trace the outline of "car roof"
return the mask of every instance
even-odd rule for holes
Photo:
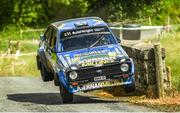
[[[88,27],[103,26],[107,26],[107,25],[101,18],[97,17],[83,17],[85,18],[80,18],[70,19],[62,21],[58,21],[51,24],[51,25],[55,27],[59,30],[66,30],[80,28],[75,25],[79,23],[81,23],[79,24],[84,23],[88,23],[86,24],[88,25],[83,27]]]

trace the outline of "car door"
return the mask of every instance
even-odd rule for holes
[[[47,59],[47,63],[48,67],[51,72],[54,72],[54,68],[55,64],[54,63],[56,59],[55,60],[56,56],[56,52],[55,54],[56,47],[55,49],[56,45],[56,29],[52,27],[51,28],[51,32],[49,36],[47,38],[45,46],[46,44],[46,50],[45,54]]]
[[[42,39],[39,46],[39,54],[42,65],[46,68],[48,72],[50,72],[48,60],[46,53],[47,54],[48,41],[49,42],[52,32],[52,28],[50,27],[48,27],[45,33],[42,37],[44,37],[43,41]]]
[[[53,29],[50,25],[45,33],[44,38],[45,36],[44,49],[44,56],[45,54],[44,63],[46,68],[48,72],[52,72],[52,67],[50,61],[51,63],[51,54],[50,43],[52,35]]]
[[[51,70],[55,72],[56,60],[57,60],[56,57],[57,59],[56,52],[56,46],[57,34],[57,30],[54,28],[53,28],[51,37],[50,41],[50,45],[49,43],[50,47],[49,54],[51,58],[49,61],[50,61]]]

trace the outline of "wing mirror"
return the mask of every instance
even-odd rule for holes
[[[41,33],[40,38],[40,40],[43,41],[45,40],[44,34],[43,36]]]
[[[50,48],[50,49],[52,53],[56,53],[55,48],[51,47]]]

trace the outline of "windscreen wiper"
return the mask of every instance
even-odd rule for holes
[[[105,35],[103,34],[99,36],[97,41],[96,41],[88,47],[90,48],[93,47],[97,44],[100,42],[98,41],[100,41],[104,38],[101,36]]]

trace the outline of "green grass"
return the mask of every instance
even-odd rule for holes
[[[20,42],[20,53],[29,53],[36,52],[38,47],[38,43],[32,40],[39,40],[39,36],[45,31],[22,32],[22,38],[20,35],[20,29],[14,28],[16,27],[10,27],[12,28],[5,29],[5,30],[0,32],[0,53],[2,54],[7,52],[8,48],[8,40],[15,40]],[[37,55],[32,55],[28,56],[23,56],[17,57],[19,58],[15,60],[15,58],[0,58],[0,76],[39,76],[40,74],[38,69],[37,68],[36,64],[36,60],[35,56]],[[13,62],[15,62],[15,66],[13,68]]]
[[[44,33],[44,29],[43,31],[33,31],[23,32],[22,35],[22,40],[26,40],[39,39],[40,35]],[[19,39],[19,38],[18,37],[18,39]]]
[[[36,61],[36,55],[32,55],[30,56],[21,56],[17,59],[12,58],[8,58],[0,59],[0,76],[40,76],[40,73],[38,69],[37,70]]]
[[[0,76],[39,76],[40,74],[38,68],[37,70],[36,61],[36,55],[30,55],[26,56],[19,56],[17,59],[13,58],[0,58]],[[31,40],[28,40],[24,41],[20,41],[20,53],[32,53],[36,52],[38,47],[37,43],[33,43],[33,41]],[[13,70],[13,67],[13,61],[15,65]],[[4,51],[3,53],[5,53]]]
[[[180,32],[173,32],[175,33],[168,34],[162,38],[161,37],[160,41],[162,45],[162,48],[163,46],[166,50],[166,65],[171,67],[172,74],[172,78],[173,86],[180,91]]]
[[[7,51],[8,45],[8,40],[33,40],[31,39],[39,40],[40,35],[44,33],[44,29],[43,31],[30,31],[22,32],[22,36],[21,38],[20,29],[18,29],[14,26],[10,27],[7,27],[9,28],[2,30],[4,31],[0,31],[0,52],[4,52]],[[27,45],[28,46],[24,45],[25,46],[21,49],[26,49],[27,46],[27,49],[32,49]],[[27,30],[29,30],[28,28]]]
[[[0,76],[40,76],[40,72],[37,68],[36,61],[36,55],[32,55],[28,56],[21,56],[17,59],[11,58],[6,58],[0,59]]]
[[[36,43],[31,42],[33,43],[29,42],[32,40],[30,40],[27,42],[20,41],[20,51],[23,53],[29,53],[36,52],[38,48],[38,44]]]

